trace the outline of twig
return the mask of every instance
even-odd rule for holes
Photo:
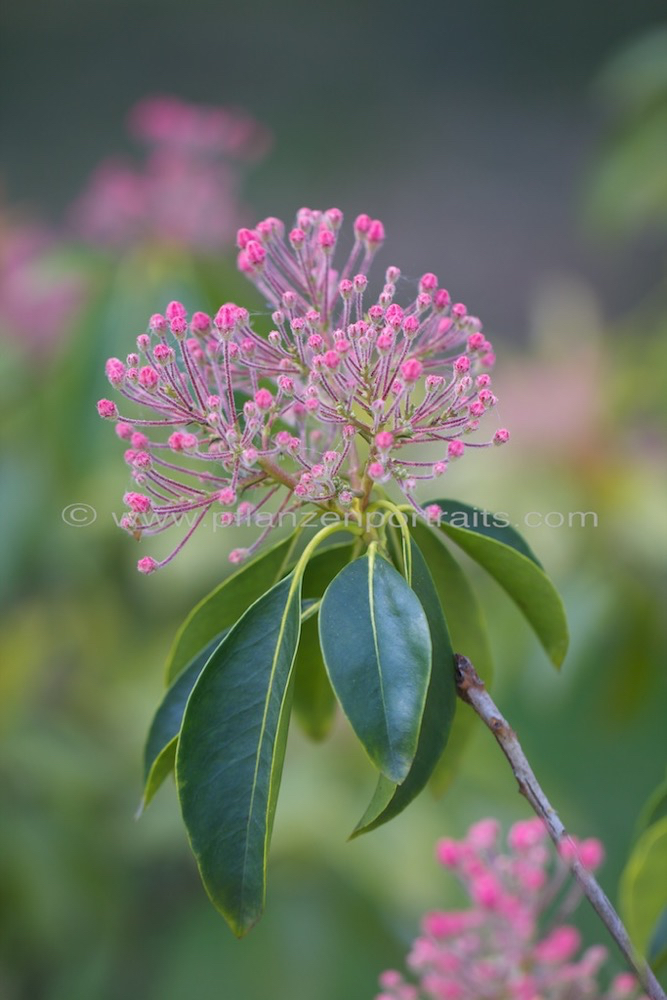
[[[571,841],[560,819],[541,788],[515,734],[489,695],[483,682],[470,661],[464,656],[455,654],[458,695],[470,705],[493,734],[509,763],[518,784],[519,790],[545,824],[557,849],[563,841]],[[627,961],[636,972],[651,1000],[667,1000],[666,996],[650,967],[636,955],[625,927],[610,901],[591,872],[585,868],[573,850],[573,856],[569,864],[576,880],[613,938]]]

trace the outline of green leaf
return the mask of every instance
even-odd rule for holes
[[[469,657],[480,675],[487,685],[491,684],[493,673],[492,656],[481,608],[477,598],[464,572],[449,551],[437,530],[417,522],[411,530],[430,571],[449,629],[453,650]],[[436,794],[443,794],[455,776],[475,725],[475,714],[464,704],[457,702],[455,716],[446,749],[435,770],[431,780],[431,787]]]
[[[211,656],[194,687],[187,703],[177,750],[176,779],[183,817],[205,888],[212,901],[238,936],[245,934],[261,916],[265,898],[267,857],[284,757],[291,700],[291,681],[300,628],[301,575],[290,574],[251,606]]]
[[[253,602],[257,600],[271,585],[281,578],[287,566],[295,541],[295,532],[244,565],[220,584],[192,610],[178,631],[167,660],[166,673],[168,684],[176,677],[200,650],[225,628],[231,627]]]
[[[635,833],[638,835],[651,824],[667,815],[667,775],[651,794],[641,810],[635,826]]]
[[[435,500],[443,511],[440,529],[470,556],[490,573],[516,603],[532,627],[554,665],[560,666],[566,654],[569,640],[566,617],[561,598],[541,567],[528,545],[514,529],[494,520],[495,515],[452,500]]]
[[[663,817],[644,832],[635,846],[621,877],[620,888],[620,904],[622,916],[634,945],[641,954],[646,956],[667,901],[667,817]]]
[[[667,965],[667,904],[661,914],[653,930],[649,944],[648,951],[648,959],[653,969],[657,972]]]
[[[369,554],[352,562],[340,572],[326,590],[319,613],[320,642],[329,678],[343,710],[373,763],[391,781],[400,782],[407,776],[415,756],[431,669],[431,642],[426,615],[417,597],[400,574],[371,547]]]
[[[295,666],[294,711],[303,729],[309,737],[315,740],[323,740],[329,732],[334,718],[336,701],[325,667],[320,647],[317,614],[303,622]],[[303,592],[305,598],[320,598],[332,580],[350,560],[353,550],[353,543],[344,543],[323,549],[311,558],[304,574]]]
[[[177,738],[180,731],[185,706],[196,681],[210,656],[230,630],[226,629],[205,646],[179,675],[166,692],[153,718],[149,731],[144,752],[144,791],[140,812],[148,805],[161,785],[174,768]]]
[[[405,780],[397,785],[380,775],[375,794],[366,812],[353,833],[353,837],[376,828],[402,812],[426,786],[445,748],[454,717],[457,697],[455,680],[453,652],[449,633],[434,583],[423,555],[412,540],[412,586],[426,614],[432,643],[432,667],[415,758]]]

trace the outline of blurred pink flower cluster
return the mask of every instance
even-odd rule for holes
[[[568,862],[576,852],[582,864],[593,871],[603,862],[603,846],[594,838],[580,842],[572,838],[562,843],[559,859],[550,847],[546,828],[539,818],[518,822],[509,830],[507,854],[501,850],[499,823],[488,818],[472,826],[464,840],[441,839],[436,849],[439,862],[458,877],[472,902],[468,910],[429,912],[422,918],[421,934],[414,942],[406,961],[418,984],[407,981],[399,971],[389,970],[380,975],[381,991],[375,1000],[646,1000],[633,974],[620,973],[605,992],[598,984],[598,973],[608,954],[602,946],[592,946],[580,954],[580,932],[565,921],[581,900],[581,892],[569,877]]]
[[[243,220],[240,196],[241,164],[259,159],[269,147],[269,133],[245,112],[226,108],[194,105],[173,97],[145,98],[131,110],[127,121],[130,134],[148,149],[142,165],[115,158],[103,161],[94,172],[86,188],[73,205],[70,218],[75,229],[87,242],[113,246],[121,246],[147,239],[176,244],[203,251],[218,251],[231,246],[237,228]]]
[[[60,246],[57,236],[44,225],[25,221],[14,221],[0,215],[0,337],[44,350],[57,339],[81,305],[86,293],[85,281],[81,275],[59,258],[57,252]]]

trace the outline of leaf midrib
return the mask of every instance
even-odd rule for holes
[[[378,677],[380,688],[381,701],[383,709],[383,718],[387,739],[387,746],[391,746],[389,726],[387,714],[387,708],[380,659],[380,654],[377,630],[375,617],[375,613],[373,577],[376,555],[375,551],[370,551],[368,558],[368,565],[369,569],[368,574],[369,610],[376,660]]]
[[[255,767],[252,784],[252,788],[245,833],[244,844],[244,852],[242,868],[241,894],[240,903],[243,911],[249,848],[249,832],[254,810],[254,804],[258,782],[258,775],[263,744],[265,736],[268,716],[268,709],[287,620],[295,592],[301,581],[299,576],[292,581],[282,617],[269,679],[255,761]],[[267,805],[265,821],[263,865],[266,866],[266,851],[267,841],[266,832],[271,799],[271,779],[270,777],[267,798]]]

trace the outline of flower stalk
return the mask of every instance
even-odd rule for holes
[[[545,795],[523,751],[516,734],[498,709],[470,660],[463,655],[455,654],[457,693],[464,702],[470,705],[494,736],[510,765],[521,793],[544,823],[552,840],[562,857],[568,862],[574,877],[617,945],[626,960],[635,971],[651,1000],[667,1000],[666,996],[650,967],[637,956],[625,927],[615,909],[590,869],[583,864],[574,842],[567,832],[556,811]]]

